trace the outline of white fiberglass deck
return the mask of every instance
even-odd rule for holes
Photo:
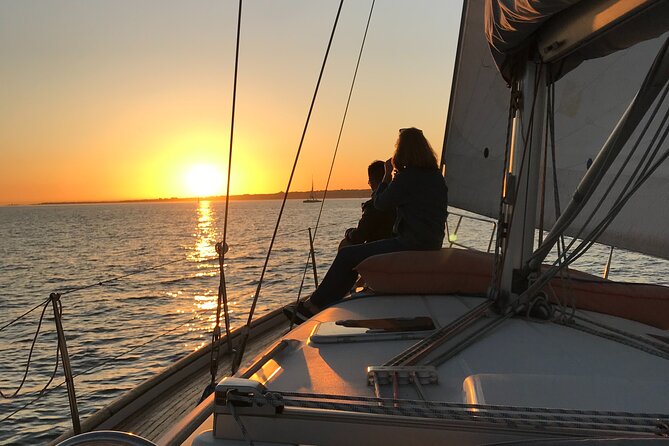
[[[537,407],[669,413],[669,382],[669,361],[611,340],[553,323],[511,318],[465,350],[438,367],[439,384],[423,386],[426,400]],[[322,312],[285,336],[291,343],[253,377],[266,385],[269,390],[374,397],[374,388],[367,383],[366,367],[381,365],[418,341],[414,339],[385,341],[383,336],[367,335],[369,341],[361,341],[365,337],[357,337],[356,342],[315,343],[309,338],[318,323],[348,319],[367,319],[430,316],[439,329],[482,302],[482,298],[447,296],[367,296],[343,302]],[[630,321],[589,312],[588,317],[638,335],[654,334],[666,337],[667,332]],[[399,388],[399,398],[418,399],[414,386],[404,385]],[[381,386],[382,397],[392,397],[392,386]]]
[[[508,319],[461,351],[457,342],[471,340],[475,329],[497,319],[495,314],[486,315],[452,339],[446,341],[413,364],[437,366],[425,373],[428,378],[417,387],[410,370],[397,373],[394,387],[391,373],[381,377],[378,391],[368,380],[368,367],[382,366],[417,342],[417,332],[367,332],[361,328],[338,330],[335,321],[427,317],[432,319],[436,328],[419,335],[427,337],[485,302],[483,298],[456,296],[389,296],[369,295],[348,299],[324,311],[292,331],[243,376],[252,378],[220,382],[213,416],[199,429],[193,444],[198,446],[243,444],[248,440],[284,445],[311,444],[330,446],[345,444],[413,445],[440,444],[475,445],[556,438],[612,438],[617,437],[654,438],[665,431],[661,426],[669,417],[669,382],[669,345],[665,331],[626,320],[595,313],[576,313],[626,333],[652,341],[654,354],[602,337],[556,323],[518,318]],[[447,350],[457,351],[445,361],[433,361]],[[244,398],[255,394],[262,402],[250,404]],[[262,383],[269,392],[265,393],[254,381]],[[637,345],[646,345],[636,337]],[[236,403],[235,394],[243,398]]]

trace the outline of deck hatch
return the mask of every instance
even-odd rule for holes
[[[380,319],[342,320],[317,323],[309,338],[310,343],[317,344],[348,343],[355,342],[367,342],[422,339],[433,333],[435,327],[434,323],[430,317],[421,316],[412,318],[390,318]]]

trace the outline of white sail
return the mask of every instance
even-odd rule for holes
[[[499,211],[499,200],[502,181],[509,97],[509,90],[498,72],[487,43],[484,31],[484,0],[465,1],[463,8],[463,16],[451,94],[442,161],[446,167],[446,177],[449,188],[449,205],[496,218]]]
[[[449,197],[451,205],[492,217],[497,217],[502,179],[509,93],[495,65],[483,32],[484,1],[469,1],[464,14],[465,25],[460,44],[448,122],[443,155],[449,187]],[[589,160],[593,160],[638,89],[658,50],[667,37],[666,33],[660,36],[606,56],[583,62],[577,70],[569,72],[556,83],[555,118],[556,150],[559,196],[563,208],[570,199],[586,171]],[[664,228],[669,212],[669,166],[663,165],[630,201],[598,241],[604,243],[669,259],[669,239]],[[545,229],[554,222],[552,182],[549,165],[547,181]],[[567,231],[569,235],[577,234],[585,217],[594,204],[590,204]],[[626,149],[607,176],[614,175],[626,154]],[[622,185],[635,162],[633,158],[622,177]],[[596,203],[602,190],[594,194],[591,203]],[[609,184],[606,178],[601,186]]]

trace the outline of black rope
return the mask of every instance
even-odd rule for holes
[[[39,335],[45,315],[51,301],[50,297],[43,305],[43,308],[39,320],[37,328],[33,337],[22,380],[16,390],[11,395],[3,393],[0,389],[0,397],[7,399],[11,399],[17,396],[24,385],[27,378],[32,360],[35,345]],[[50,380],[42,391],[43,392],[53,379],[57,368],[59,357],[57,351],[56,360],[56,369]],[[62,312],[62,307],[59,307],[61,314]]]
[[[603,205],[605,200],[610,194],[613,188],[617,183],[626,167],[642,141],[663,103],[669,91],[669,84],[667,84],[656,106],[626,157],[596,205],[588,217],[562,254],[565,258],[568,252],[573,246]],[[666,113],[650,143],[627,182],[620,192],[620,196],[616,200],[614,206],[618,203],[627,192],[637,176],[640,178],[647,169],[649,164],[656,155],[662,143],[655,145],[660,131],[666,124],[668,116]],[[609,218],[610,212],[597,227],[597,228]],[[641,166],[646,163],[645,169],[640,172]],[[603,232],[595,229],[591,234]],[[590,239],[590,237],[586,237],[586,244]],[[652,151],[653,155],[648,158]]]
[[[568,261],[571,263],[579,258],[595,243],[597,238],[605,231],[622,209],[624,205],[650,176],[669,156],[669,151],[666,151],[652,166],[648,165],[646,169],[644,169],[647,173],[636,181],[631,190],[617,200],[613,207],[605,217],[580,245],[574,250],[574,254],[570,254]],[[657,148],[664,143],[669,132],[669,127],[667,127]],[[579,251],[577,255],[575,251]]]
[[[549,114],[548,118],[550,138],[553,181],[554,204],[555,210],[555,220],[557,220],[561,214],[561,209],[558,183],[557,164],[555,133],[555,116],[554,112],[555,104],[555,83],[551,83],[548,92],[548,100],[550,101]],[[561,234],[558,245],[558,253],[561,245],[562,250],[565,251],[565,244],[564,237]]]
[[[239,0],[234,73],[231,113],[230,137],[228,165],[224,222],[222,243],[217,245],[218,260],[220,273],[217,301],[216,323],[212,332],[210,368],[211,379],[209,384],[202,394],[201,402],[214,391],[216,383],[216,376],[218,372],[218,362],[220,351],[220,344],[216,342],[220,339],[220,320],[221,304],[223,304],[227,346],[229,355],[233,351],[231,338],[230,323],[228,300],[224,265],[225,255],[227,251],[227,233],[229,210],[229,204],[232,164],[237,87],[239,56],[242,10],[242,0]]]
[[[372,0],[370,9],[356,65],[349,92],[338,135],[332,159],[327,179],[322,202],[321,203],[314,231],[313,238],[314,244],[317,235],[322,214],[326,200],[330,182],[338,151],[350,104],[364,48],[376,0]],[[309,254],[305,263],[303,275],[296,300],[296,304],[299,302],[303,288],[310,260]],[[290,329],[294,324],[294,314]]]
[[[21,315],[17,317],[11,321],[0,327],[0,332],[12,325],[32,312],[38,308],[44,305],[50,301],[49,297],[46,300],[38,304],[32,308]]]
[[[646,133],[651,123],[655,118],[669,91],[669,83],[664,88],[663,93],[647,122],[629,153],[603,195],[586,221],[562,254],[564,261],[570,264],[577,260],[594,244],[596,240],[612,222],[624,205],[638,188],[647,180],[650,175],[649,170],[654,159],[667,136],[669,128],[665,128],[664,133],[657,144],[655,144],[662,130],[666,126],[669,114],[665,114],[646,150],[610,210],[580,244],[570,252],[566,252],[576,243],[577,239],[591,221],[618,180]],[[666,157],[666,153],[653,167],[651,173],[657,168]],[[644,169],[640,167],[645,163]]]
[[[612,208],[592,232],[571,252],[563,252],[561,256],[553,262],[553,267],[539,278],[522,296],[526,298],[529,296],[529,292],[542,288],[559,272],[566,266],[572,263],[582,256],[595,242],[596,238],[607,228],[620,211],[624,205],[650,176],[669,156],[669,149],[651,166],[652,158],[647,161],[643,173],[645,174],[637,179],[631,190],[627,191],[626,194],[618,198]],[[669,134],[669,128],[667,126],[655,149],[653,157],[657,153]],[[659,134],[666,122],[667,115],[655,134]],[[567,248],[571,247],[575,242],[575,237]],[[560,262],[564,256],[564,264]],[[654,137],[653,142],[657,139]]]
[[[57,291],[61,296],[103,285],[116,281],[129,277],[151,271],[159,269],[168,265],[178,263],[187,260],[187,258],[181,258],[179,259],[173,260],[129,273],[124,275],[119,276],[82,286],[78,287],[70,288],[66,288],[62,290]]]
[[[194,317],[156,336],[141,344],[135,346],[119,354],[100,363],[90,367],[81,372],[74,374],[73,379],[77,378],[80,376],[88,374],[98,368],[105,366],[111,362],[115,361],[132,352],[151,343],[164,336],[177,330],[187,324],[195,320],[199,316],[194,316]],[[67,383],[64,380],[55,386],[47,389],[47,386],[51,383],[55,376],[55,372],[43,390],[34,398],[20,408],[17,409],[0,420],[1,423],[11,418],[16,414],[25,409],[43,397],[60,388]],[[74,354],[72,358],[77,357]]]
[[[317,96],[329,53],[335,33],[343,4],[343,0],[340,0],[339,6],[321,68],[304,127],[302,133],[297,151],[289,179],[278,216],[271,241],[268,250],[256,291],[250,309],[246,325],[247,329],[241,336],[240,345],[239,349],[235,358],[233,369],[236,371],[241,361],[248,338],[248,334],[260,293],[264,277],[271,254],[285,206],[299,158],[310,120]]]

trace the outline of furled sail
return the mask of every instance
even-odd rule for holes
[[[466,1],[459,45],[442,159],[445,165],[451,205],[496,218],[498,213],[503,171],[509,98],[509,91],[498,71],[485,37],[484,0]],[[663,23],[663,28],[654,28],[652,34],[660,36],[633,45],[626,49],[584,62],[576,69],[565,74],[555,85],[555,131],[557,179],[560,201],[563,206],[569,201],[581,179],[639,88],[660,47],[668,36],[669,18],[655,17],[654,23]],[[664,228],[669,217],[669,167],[665,162],[638,191],[598,241],[620,247],[669,259],[669,239]],[[550,227],[555,218],[551,176],[549,167],[545,227]],[[567,231],[568,236],[578,234],[585,217],[595,205],[590,204]],[[620,179],[623,185],[639,155],[631,158]],[[615,174],[625,156],[625,151],[609,173],[609,177]],[[568,3],[559,1],[530,2],[534,5]],[[531,35],[541,35],[542,26],[535,26]],[[608,30],[606,38],[610,42],[617,40],[611,35],[616,30]],[[639,146],[644,148],[651,140],[648,135]],[[593,197],[594,204],[602,194],[600,190]],[[667,112],[666,105],[660,109],[659,117]],[[647,37],[647,33],[640,29],[638,36]],[[508,1],[493,2],[499,7]],[[660,151],[668,150],[666,143]],[[625,32],[629,38],[628,25]]]
[[[549,61],[553,79],[557,79],[573,69],[584,60],[602,57],[658,36],[666,32],[669,9],[669,2],[663,0],[486,0],[485,31],[493,57],[500,71],[506,79],[510,79],[511,68],[516,58],[524,56],[521,50],[528,46],[536,46],[544,61]]]

